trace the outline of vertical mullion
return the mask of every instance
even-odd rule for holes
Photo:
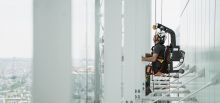
[[[34,0],[34,42],[33,65],[33,103],[71,103],[71,87],[72,89],[71,82],[71,0],[58,0],[52,1],[54,0]]]

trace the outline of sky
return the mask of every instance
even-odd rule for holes
[[[17,57],[27,58],[31,58],[32,56],[32,40],[33,33],[32,26],[33,25],[32,18],[32,0],[0,0],[0,58]]]
[[[85,59],[86,57],[86,51],[87,49],[87,53],[88,59],[94,59],[95,53],[95,21],[94,8],[95,10],[94,4],[95,6],[95,0],[78,0],[72,0],[72,38],[72,53],[73,59]],[[88,47],[86,50],[86,42]],[[86,2],[86,1],[87,1],[87,5]],[[87,38],[86,36],[87,34]],[[87,43],[86,41],[87,39]]]
[[[32,4],[33,0],[0,0],[0,58],[11,57],[18,57],[31,58],[33,50],[33,22],[32,17],[33,11],[33,6]],[[93,4],[94,6],[94,0],[88,0],[88,13],[86,18],[86,5],[85,0],[73,0],[72,16],[73,18],[72,33],[73,33],[72,37],[73,58],[78,59],[85,57],[86,35],[86,19],[88,23],[87,25],[88,41],[88,54],[89,58],[94,58],[94,21],[94,9]],[[178,3],[181,0],[163,0],[163,14],[162,16],[163,20],[163,24],[174,29],[176,29],[178,25],[178,16],[179,18],[178,9],[179,6]],[[157,17],[157,21],[160,22],[160,1],[162,0],[157,0],[158,6]],[[151,20],[154,21],[154,17]],[[154,11],[152,8],[152,13]],[[152,16],[155,14],[153,13]],[[169,5],[172,4],[172,6]]]
[[[17,57],[28,58],[32,58],[33,46],[33,12],[33,0],[0,0],[0,58]],[[72,3],[73,3],[72,14],[73,21],[72,26],[72,41],[73,39],[72,46],[73,58],[78,59],[80,59],[85,58],[86,54],[85,55],[86,39],[86,30],[87,30],[88,40],[87,38],[88,48],[88,57],[89,59],[94,58],[94,13],[94,0],[88,0],[87,7],[88,13],[86,18],[86,0],[73,0]],[[86,27],[86,20],[87,18],[87,24],[87,29]]]
[[[180,21],[179,22],[180,18],[180,12],[181,8],[180,5],[181,1],[183,1],[185,0],[153,0],[152,5],[152,11],[151,9],[152,13],[152,24],[156,23],[155,22],[155,1],[156,1],[156,13],[157,11],[156,16],[156,22],[159,23],[160,23],[168,27],[176,32],[177,44],[178,42],[178,31],[177,29],[180,24],[179,25]],[[152,37],[154,34],[154,32],[152,28]],[[152,40],[152,44],[153,46],[153,42]],[[164,43],[167,44],[167,43],[168,42]],[[162,2],[162,7],[161,5]],[[162,22],[161,20],[162,17]],[[162,14],[161,12],[162,10]]]

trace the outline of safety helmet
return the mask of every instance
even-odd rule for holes
[[[166,38],[165,32],[161,31],[156,33],[160,39],[159,43],[162,44],[166,43],[165,42]]]

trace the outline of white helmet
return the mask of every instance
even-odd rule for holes
[[[163,31],[158,32],[156,33],[160,39],[160,44],[164,44],[164,43],[166,39],[166,35],[164,34],[167,34]]]

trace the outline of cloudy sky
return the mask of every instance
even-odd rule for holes
[[[32,30],[32,0],[0,0],[0,58],[11,57],[23,57],[28,58],[32,57],[32,35],[33,37]]]
[[[0,57],[23,57],[28,58],[32,57],[33,45],[32,40],[33,32],[32,28],[33,28],[32,14],[33,6],[32,4],[33,0],[0,0]],[[72,27],[73,39],[72,37],[73,58],[78,59],[85,57],[86,35],[86,31],[87,29],[88,41],[88,54],[89,58],[94,58],[94,4],[94,0],[88,0],[87,5],[87,10],[88,14],[86,16],[86,0],[73,0],[72,16],[73,20]],[[167,25],[167,26],[175,29],[178,25],[178,20],[179,14],[178,10],[180,5],[178,5],[180,0],[163,0],[163,14],[162,16],[163,20],[163,24]],[[160,22],[161,13],[160,12],[161,8],[160,7],[160,1],[162,0],[157,0],[157,21]],[[154,21],[154,5],[153,3],[152,16],[153,16],[152,21]],[[86,18],[88,23],[86,27],[86,25]]]
[[[33,47],[33,38],[32,40],[33,34],[33,20],[32,22],[33,14],[33,6],[32,4],[33,0],[0,0],[0,58],[15,57],[21,57],[30,58],[32,57]],[[87,29],[88,40],[87,38],[88,48],[88,57],[90,58],[94,58],[94,4],[94,0],[88,0],[87,5],[87,12],[88,14],[86,16],[86,0],[73,0],[72,3],[73,3],[72,14],[73,21],[72,26],[72,33],[73,33],[72,37],[73,43],[72,41],[73,54],[73,58],[80,59],[85,58],[86,36],[86,31]],[[86,18],[88,23],[86,27],[86,25]]]

